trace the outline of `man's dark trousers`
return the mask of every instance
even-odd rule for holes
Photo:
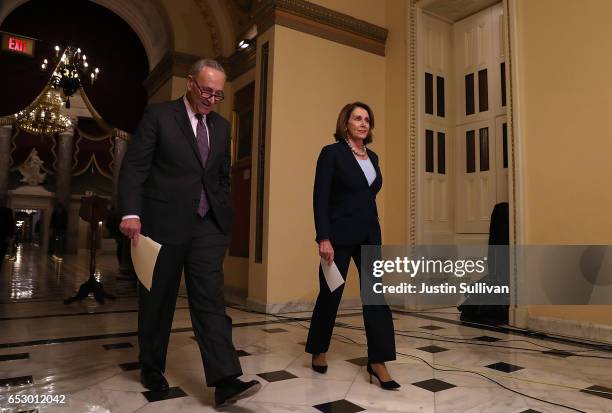
[[[184,269],[192,324],[204,364],[205,375],[208,386],[214,386],[223,380],[242,375],[242,370],[232,340],[232,323],[230,317],[226,316],[223,289],[223,259],[229,243],[229,235],[223,233],[216,222],[213,214],[210,210],[203,218],[198,216],[195,221],[191,238],[181,245],[162,245],[155,267],[151,291],[146,290],[139,282],[139,332],[140,362],[143,369],[157,370],[164,372],[168,344],[182,270]]]

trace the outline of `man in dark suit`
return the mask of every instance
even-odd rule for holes
[[[143,118],[128,147],[121,169],[119,184],[119,207],[122,218],[120,230],[136,244],[141,233],[162,244],[155,267],[150,292],[139,283],[139,360],[141,364],[141,379],[144,386],[155,391],[167,391],[168,385],[163,375],[169,338],[181,274],[184,268],[192,323],[203,360],[207,385],[215,388],[215,400],[218,405],[250,395],[259,389],[260,383],[256,381],[244,382],[238,379],[242,371],[232,340],[232,322],[225,312],[223,289],[223,261],[229,241],[232,213],[230,203],[230,134],[228,121],[212,110],[212,105],[224,99],[223,90],[226,78],[223,68],[215,60],[203,59],[194,64],[188,75],[185,95],[178,100],[150,106],[146,109]]]

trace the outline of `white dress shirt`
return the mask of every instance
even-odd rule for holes
[[[377,175],[376,171],[370,159],[371,158],[369,158],[364,160],[358,159],[357,159],[360,166],[368,182],[369,186],[371,186]]]

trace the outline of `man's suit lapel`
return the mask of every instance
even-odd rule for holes
[[[192,149],[200,164],[202,164],[202,161],[199,149],[197,145],[196,138],[193,131],[183,99],[183,96],[176,101],[175,117],[183,136],[188,142]]]

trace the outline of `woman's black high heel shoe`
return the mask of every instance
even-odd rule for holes
[[[382,389],[387,390],[393,390],[398,389],[400,386],[401,388],[400,384],[393,380],[383,382],[377,374],[372,369],[370,364],[368,364],[367,367],[367,372],[369,373],[370,377],[370,383],[372,383],[372,375],[377,378],[379,382]]]
[[[321,374],[325,374],[327,372],[328,366],[326,365],[315,365],[313,360],[312,365],[312,369],[316,372]]]

